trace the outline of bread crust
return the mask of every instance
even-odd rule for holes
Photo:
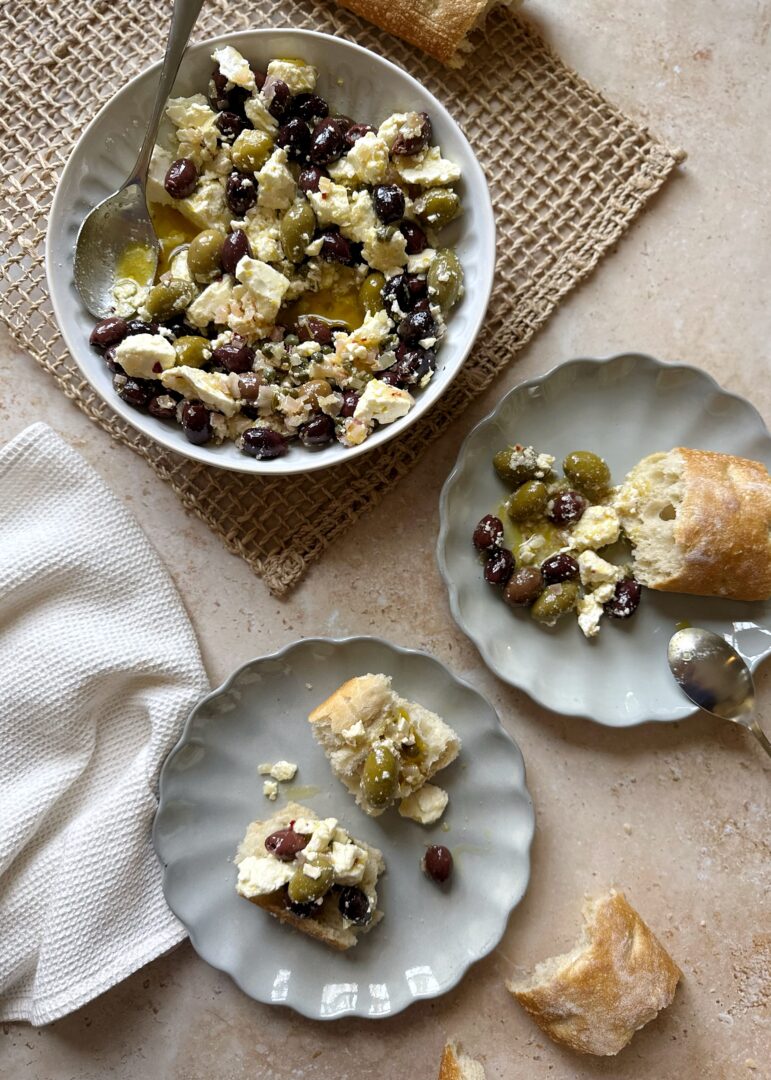
[[[644,506],[634,507],[635,500],[643,503],[646,497],[634,494],[640,472],[648,463],[668,461],[679,474],[680,498],[673,530],[675,550],[671,572],[667,575],[654,575],[645,571],[640,572],[640,581],[651,588],[661,591],[753,601],[771,599],[771,480],[764,465],[756,461],[714,452],[677,447],[668,454],[653,454],[643,459],[630,473],[618,496],[620,518],[633,544],[651,535],[644,520]]]
[[[506,984],[510,992],[545,1032],[555,1041],[581,1053],[608,1056],[615,1055],[629,1042],[636,1031],[651,1020],[672,1001],[681,972],[659,941],[621,893],[612,891],[608,895],[584,904],[584,939],[571,954],[554,958],[537,967],[531,979]],[[546,977],[538,969],[542,967],[549,968]]]
[[[341,735],[344,730],[350,727],[359,719],[366,724],[381,712],[390,699],[390,678],[380,674],[368,674],[349,679],[337,689],[323,702],[312,711],[307,719],[313,725],[326,722],[336,735]]]
[[[454,1041],[448,1041],[444,1047],[440,1064],[438,1080],[485,1080],[485,1071],[480,1063],[462,1054]]]

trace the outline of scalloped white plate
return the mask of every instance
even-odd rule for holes
[[[534,811],[525,783],[523,757],[485,698],[432,657],[372,638],[308,639],[240,667],[224,685],[197,704],[162,771],[153,840],[164,868],[164,892],[170,907],[185,925],[197,952],[210,964],[227,972],[245,992],[260,1002],[288,1005],[311,1019],[332,1019],[347,1015],[377,1018],[393,1015],[420,998],[435,997],[455,986],[470,965],[491,951],[503,936],[510,913],[524,895],[529,879],[529,850],[534,828]],[[233,856],[248,823],[294,798],[323,816],[336,816],[352,833],[382,849],[388,869],[377,887],[384,920],[347,952],[338,953],[282,924],[236,895]],[[310,731],[307,714],[345,680],[357,674],[381,671],[392,676],[398,692],[438,712],[461,735],[461,756],[436,779],[450,793],[445,832],[440,822],[427,828],[401,818],[395,809],[375,819],[366,816],[335,777]],[[442,842],[454,852],[455,872],[446,892],[428,880],[418,866],[426,845]],[[294,784],[282,784],[277,804],[264,798],[257,763],[283,758],[300,764]]]
[[[771,651],[771,603],[750,603],[644,591],[639,611],[627,622],[603,621],[599,637],[587,642],[574,619],[565,619],[549,630],[534,623],[526,611],[512,611],[482,578],[482,566],[470,541],[476,522],[499,504],[506,490],[492,468],[493,453],[513,441],[532,445],[561,459],[573,449],[591,449],[605,456],[616,484],[642,456],[679,445],[731,453],[771,464],[771,436],[756,409],[745,400],[722,389],[708,374],[692,367],[668,364],[640,354],[626,354],[604,359],[575,359],[511,390],[488,417],[482,420],[468,436],[441,494],[438,559],[456,621],[477,647],[486,663],[501,679],[523,690],[545,707],[566,715],[589,718],[609,726],[624,727],[650,720],[676,721],[698,712],[676,686],[667,665],[667,644],[679,621],[712,629],[729,641],[754,669]]]
[[[286,456],[270,461],[255,460],[237,451],[233,444],[195,446],[187,441],[179,425],[166,424],[125,404],[112,389],[112,376],[88,340],[94,321],[81,301],[73,280],[73,254],[78,229],[89,210],[122,183],[133,165],[156,90],[160,62],[154,63],[114,95],[93,119],[76,144],[62,174],[51,208],[46,240],[46,271],[54,312],[66,344],[90,385],[124,420],[167,449],[210,465],[239,472],[278,475],[307,472],[346,462],[381,445],[405,431],[440,398],[460,370],[482,325],[492,288],[495,264],[495,221],[485,176],[464,134],[443,105],[427,89],[400,68],[372,52],[339,37],[297,29],[274,28],[226,34],[187,48],[172,94],[192,94],[206,89],[212,66],[209,54],[217,45],[232,44],[261,68],[274,56],[301,56],[319,68],[319,91],[336,107],[362,121],[377,123],[395,111],[410,109],[429,111],[442,152],[462,167],[459,189],[464,199],[464,214],[448,227],[444,242],[457,250],[468,282],[473,283],[448,319],[447,332],[437,355],[438,369],[430,384],[416,395],[416,404],[402,420],[379,428],[361,446],[346,449],[338,442],[314,452],[294,445]]]

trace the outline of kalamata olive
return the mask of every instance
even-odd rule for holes
[[[128,321],[126,336],[132,336],[140,334],[150,334],[154,335],[158,333],[160,327],[158,323],[154,321],[146,322],[142,320],[137,319]]]
[[[250,249],[247,235],[242,229],[237,229],[227,235],[223,243],[220,258],[222,268],[225,273],[234,274],[238,263],[244,256],[250,255]]]
[[[298,187],[305,193],[318,191],[320,179],[325,175],[324,171],[316,165],[311,165],[302,169],[298,178]]]
[[[159,394],[149,400],[148,407],[150,414],[159,419],[174,419],[176,415],[177,400],[168,394]]]
[[[354,123],[349,127],[344,136],[347,148],[352,148],[356,142],[367,134],[376,131],[371,125],[363,123]]]
[[[398,388],[403,388],[403,384],[401,376],[401,372],[397,370],[397,365],[394,365],[390,368],[382,371],[378,373],[378,379],[390,386]]]
[[[116,373],[123,374],[123,368],[118,362],[116,356],[116,346],[111,345],[104,350],[102,357],[107,367],[111,372]]]
[[[334,226],[327,229],[321,234],[322,242],[319,257],[326,262],[339,262],[345,265],[352,265],[354,261],[353,249],[349,240],[341,235]]]
[[[345,390],[343,393],[343,400],[339,415],[344,418],[348,418],[353,416],[360,396],[355,390]]]
[[[322,413],[313,417],[299,428],[298,434],[303,444],[308,447],[323,446],[331,442],[335,434],[335,426],[334,421],[331,417]]]
[[[242,437],[242,450],[249,456],[265,460],[273,459],[285,455],[289,448],[286,439],[279,433],[264,427],[255,427],[246,430]]]
[[[201,402],[185,401],[182,406],[181,413],[181,425],[188,440],[195,445],[201,445],[207,443],[212,438],[212,430],[210,420],[210,412]]]
[[[449,849],[442,845],[431,845],[426,851],[421,861],[421,867],[428,877],[436,883],[445,883],[451,876],[453,869],[453,858]]]
[[[557,525],[573,524],[581,518],[588,504],[585,498],[576,491],[563,491],[555,495],[547,505],[546,516]]]
[[[311,137],[309,129],[305,121],[295,116],[280,127],[276,135],[276,142],[278,146],[284,148],[290,160],[299,161],[305,160],[310,146]]]
[[[613,597],[604,605],[604,611],[610,618],[623,619],[631,617],[638,608],[641,597],[641,585],[635,580],[630,578],[622,580],[616,583]]]
[[[216,67],[212,73],[208,97],[211,105],[217,112],[228,107],[227,89],[228,78]]]
[[[275,831],[265,838],[264,845],[267,851],[281,861],[291,862],[298,853],[306,847],[310,839],[310,834],[297,833],[291,826]]]
[[[341,132],[340,125],[334,122],[334,118],[326,118],[317,124],[313,132],[309,154],[311,162],[317,165],[326,165],[340,158],[345,150],[344,134]]]
[[[226,201],[230,210],[239,217],[243,217],[246,213],[255,203],[257,199],[257,186],[255,180],[242,174],[236,170],[229,175],[226,185]]]
[[[239,376],[238,381],[238,391],[241,399],[248,401],[257,401],[260,389],[263,384],[262,378],[257,372],[246,372]]]
[[[261,92],[267,103],[268,110],[275,119],[281,121],[289,110],[292,95],[288,85],[282,80],[271,76],[267,76],[263,85]]]
[[[386,281],[382,291],[382,304],[390,317],[396,321],[400,320],[410,309],[412,305],[407,280],[407,274],[394,275]]]
[[[291,102],[290,110],[292,115],[307,121],[317,120],[328,116],[329,110],[327,102],[317,94],[305,92],[295,95]]]
[[[170,319],[164,320],[164,327],[176,338],[186,336],[197,333],[195,329],[190,327],[186,322],[184,317],[184,313],[173,315]]]
[[[405,275],[406,285],[410,304],[417,304],[419,301],[427,298],[427,290],[428,288],[426,279],[415,275]]]
[[[344,886],[339,893],[338,908],[343,917],[356,925],[365,925],[370,921],[372,914],[368,898],[364,892],[355,886]]]
[[[540,570],[534,567],[521,567],[512,574],[504,590],[503,596],[505,601],[511,606],[520,607],[528,606],[536,601],[544,587],[543,577]]]
[[[302,903],[292,901],[287,892],[285,895],[285,903],[286,909],[299,918],[308,918],[316,915],[319,911],[319,904],[312,901]]]
[[[373,192],[373,204],[377,215],[382,222],[387,224],[398,220],[403,216],[405,207],[405,199],[404,194],[398,186],[391,184],[376,186]]]
[[[230,342],[221,345],[212,351],[211,359],[215,363],[222,365],[228,372],[240,374],[251,371],[255,357],[255,351],[245,340],[235,334]]]
[[[590,498],[595,500],[600,499],[606,494],[610,485],[611,474],[608,465],[603,459],[593,452],[580,450],[572,452],[565,457],[563,464],[563,471],[570,481]]]
[[[234,141],[244,128],[248,126],[248,122],[236,113],[227,110],[219,113],[215,122],[224,140]]]
[[[128,332],[128,325],[125,319],[118,317],[108,317],[97,323],[93,328],[90,335],[89,341],[92,346],[99,349],[105,349],[112,345],[116,345],[126,337]]]
[[[312,340],[321,345],[331,345],[333,341],[333,334],[335,330],[335,324],[322,317],[310,315],[299,316],[296,326],[296,331],[300,341],[303,342]]]
[[[119,396],[128,404],[135,408],[143,408],[147,406],[154,392],[152,382],[131,377],[116,375],[113,383]]]
[[[291,901],[303,904],[319,900],[330,890],[334,882],[334,873],[331,866],[321,864],[317,866],[319,873],[317,877],[313,877],[305,873],[303,867],[299,867],[295,872],[287,887],[288,896]]]
[[[409,386],[417,385],[429,372],[434,370],[436,358],[433,350],[420,348],[416,346],[405,351],[394,366],[404,385]]]
[[[401,339],[409,343],[416,343],[421,340],[435,335],[435,323],[430,311],[415,309],[405,316],[398,325],[397,332]]]
[[[578,576],[579,566],[576,560],[566,553],[558,553],[547,558],[541,565],[541,572],[546,584],[551,584],[571,580]]]
[[[362,768],[360,786],[365,799],[373,808],[384,808],[392,802],[398,789],[399,763],[393,751],[386,744],[377,744],[369,751]]]
[[[190,159],[182,158],[173,161],[166,173],[164,183],[165,189],[169,195],[176,199],[188,197],[194,191],[198,178],[198,174],[195,164]]]
[[[391,154],[395,156],[408,156],[416,154],[428,146],[432,139],[433,133],[431,121],[427,113],[421,111],[419,115],[421,122],[415,131],[408,134],[400,133],[395,140],[391,148]]]
[[[421,254],[428,246],[428,241],[425,233],[419,225],[409,220],[405,219],[400,224],[399,229],[405,240],[406,253],[410,255]]]
[[[478,522],[473,534],[473,545],[480,551],[489,551],[500,546],[504,533],[503,525],[500,519],[493,515],[487,514]]]
[[[504,548],[498,548],[492,552],[484,566],[484,578],[489,584],[499,586],[506,585],[515,569],[515,561],[511,552]]]

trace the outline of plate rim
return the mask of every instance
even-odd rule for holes
[[[119,95],[127,91],[139,81],[158,72],[163,62],[163,57],[153,61],[117,89],[92,117],[75,142],[60,173],[47,216],[44,255],[44,261],[47,289],[59,333],[78,370],[96,396],[134,430],[166,451],[191,461],[244,475],[273,477],[297,475],[339,467],[401,436],[416,422],[437,406],[462,370],[483,328],[493,291],[497,266],[497,227],[490,189],[485,172],[460,123],[436,95],[410,73],[378,53],[345,37],[291,26],[249,27],[239,31],[228,32],[189,43],[183,56],[191,49],[203,49],[244,38],[267,37],[278,34],[290,34],[299,38],[312,38],[341,45],[367,57],[373,57],[425,94],[449,122],[468,151],[473,181],[466,172],[464,177],[474,194],[474,201],[480,203],[491,250],[491,259],[479,261],[482,272],[475,280],[475,293],[482,292],[484,301],[472,322],[468,342],[460,351],[454,371],[435,400],[419,410],[421,398],[403,419],[411,418],[407,424],[397,422],[381,429],[384,433],[374,445],[368,440],[330,461],[322,462],[310,451],[291,468],[277,467],[261,468],[259,459],[220,458],[200,452],[206,447],[180,447],[169,440],[163,425],[159,424],[158,436],[148,432],[136,421],[136,412],[117,398],[117,403],[104,397],[80,362],[79,355],[64,327],[62,315],[67,298],[56,299],[57,277],[53,254],[54,240],[66,219],[63,200],[66,181],[76,168],[79,151]]]
[[[507,401],[512,397],[542,385],[564,369],[583,366],[599,369],[630,359],[640,361],[652,370],[681,371],[690,373],[702,379],[720,395],[737,401],[754,413],[767,439],[771,440],[771,433],[761,413],[751,401],[739,394],[724,388],[712,374],[694,365],[675,361],[662,361],[650,354],[632,349],[599,357],[577,356],[556,364],[542,373],[518,383],[505,393],[495,405],[466,435],[460,447],[454,464],[442,487],[439,502],[439,529],[436,546],[437,565],[446,587],[451,614],[457,626],[473,644],[487,668],[504,683],[526,694],[532,701],[552,714],[578,720],[586,720],[601,726],[620,730],[638,727],[646,723],[675,723],[690,719],[702,711],[694,705],[688,710],[689,701],[683,694],[684,712],[679,716],[647,715],[623,724],[615,724],[584,711],[556,708],[530,687],[504,673],[482,641],[470,628],[461,614],[458,599],[458,590],[447,565],[446,548],[450,526],[448,504],[451,492],[465,465],[472,441],[479,431],[495,420]],[[769,650],[747,661],[752,672],[771,655],[771,645]]]
[[[536,826],[535,804],[527,782],[527,768],[524,755],[516,740],[503,725],[499,713],[486,696],[466,679],[456,674],[439,658],[422,650],[397,644],[375,635],[356,634],[343,637],[312,636],[293,640],[276,651],[252,658],[239,665],[221,684],[199,699],[187,715],[180,735],[164,759],[158,778],[158,800],[151,831],[152,846],[161,869],[161,883],[165,902],[184,928],[196,953],[205,963],[226,974],[247,997],[263,1005],[284,1007],[309,1019],[325,1022],[355,1017],[367,1021],[385,1020],[398,1015],[419,1001],[442,997],[459,985],[473,967],[497,948],[506,932],[512,914],[526,896],[532,876],[532,850]],[[492,936],[488,947],[460,965],[457,973],[437,990],[415,994],[387,1013],[371,1015],[351,1007],[329,1015],[323,1015],[304,1007],[301,1002],[265,1000],[254,996],[233,971],[213,961],[202,950],[195,931],[176,912],[167,892],[167,865],[162,854],[158,833],[158,824],[166,807],[165,778],[172,759],[186,745],[192,724],[198,712],[213,700],[229,691],[241,673],[256,664],[280,659],[299,646],[328,645],[336,647],[354,644],[361,642],[372,643],[401,655],[418,657],[443,669],[450,681],[463,686],[484,702],[495,718],[497,731],[510,742],[520,772],[524,819],[523,826],[527,830],[522,851],[525,867],[524,878],[521,891]]]

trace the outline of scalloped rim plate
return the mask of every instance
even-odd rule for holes
[[[253,474],[286,475],[342,465],[402,434],[441,397],[459,372],[483,323],[493,284],[495,264],[495,221],[485,175],[462,131],[445,107],[417,80],[384,58],[347,40],[313,31],[277,27],[224,34],[192,45],[186,50],[172,94],[196,93],[206,85],[211,69],[210,52],[217,45],[234,44],[253,62],[267,61],[271,56],[303,56],[320,69],[319,88],[347,113],[375,121],[403,108],[429,111],[443,152],[462,167],[461,189],[466,212],[448,228],[444,242],[457,250],[473,288],[468,290],[449,318],[435,375],[404,419],[377,429],[361,446],[346,449],[339,443],[311,452],[295,445],[285,457],[269,461],[254,460],[238,452],[231,443],[198,447],[188,442],[178,425],[167,425],[125,404],[112,389],[112,375],[87,341],[94,322],[82,303],[73,280],[72,261],[77,231],[89,210],[123,182],[132,166],[154,96],[160,60],[132,79],[103,106],[79,138],[62,173],[49,214],[45,259],[47,280],[56,319],[67,346],[91,387],[122,419],[165,448],[192,459],[227,470]],[[331,73],[344,81],[338,86]]]
[[[274,654],[248,662],[194,708],[178,743],[163,766],[153,840],[162,865],[165,900],[187,929],[195,949],[204,960],[229,974],[246,994],[263,1003],[286,1005],[315,1020],[350,1015],[374,1018],[392,1016],[418,999],[436,997],[455,986],[470,966],[491,951],[504,935],[509,915],[527,890],[534,815],[521,753],[486,700],[433,657],[374,638],[360,637],[338,640],[317,638],[296,642]],[[381,848],[388,868],[377,889],[384,919],[353,948],[340,954],[275,921],[265,912],[236,895],[233,856],[250,820],[266,818],[291,798],[308,805],[321,816],[336,816],[353,834]],[[390,811],[378,818],[367,818],[333,774],[306,721],[309,711],[349,677],[371,671],[391,674],[398,692],[440,713],[462,738],[461,756],[436,779],[450,792],[450,803],[441,822],[424,828]],[[449,889],[441,889],[427,879],[418,866],[426,845],[443,842],[453,850],[456,869]],[[296,781],[282,785],[278,803],[265,799],[257,763],[282,758],[299,763]]]
[[[573,449],[592,449],[606,457],[616,484],[646,454],[680,445],[710,449],[755,459],[771,467],[771,437],[759,413],[748,401],[721,388],[710,375],[691,366],[664,363],[643,354],[627,353],[603,359],[578,358],[513,388],[468,435],[441,493],[437,556],[455,621],[476,646],[487,665],[504,681],[527,692],[536,702],[562,715],[591,719],[608,726],[625,727],[648,721],[677,721],[699,712],[680,691],[669,672],[666,649],[679,621],[714,630],[732,644],[754,670],[771,652],[771,603],[749,603],[644,590],[639,612],[627,624],[604,621],[598,638],[587,642],[574,619],[565,619],[549,630],[533,624],[527,612],[510,610],[483,580],[481,564],[470,542],[474,526],[483,515],[493,511],[506,492],[491,466],[493,453],[514,440],[554,454],[558,461]]]

